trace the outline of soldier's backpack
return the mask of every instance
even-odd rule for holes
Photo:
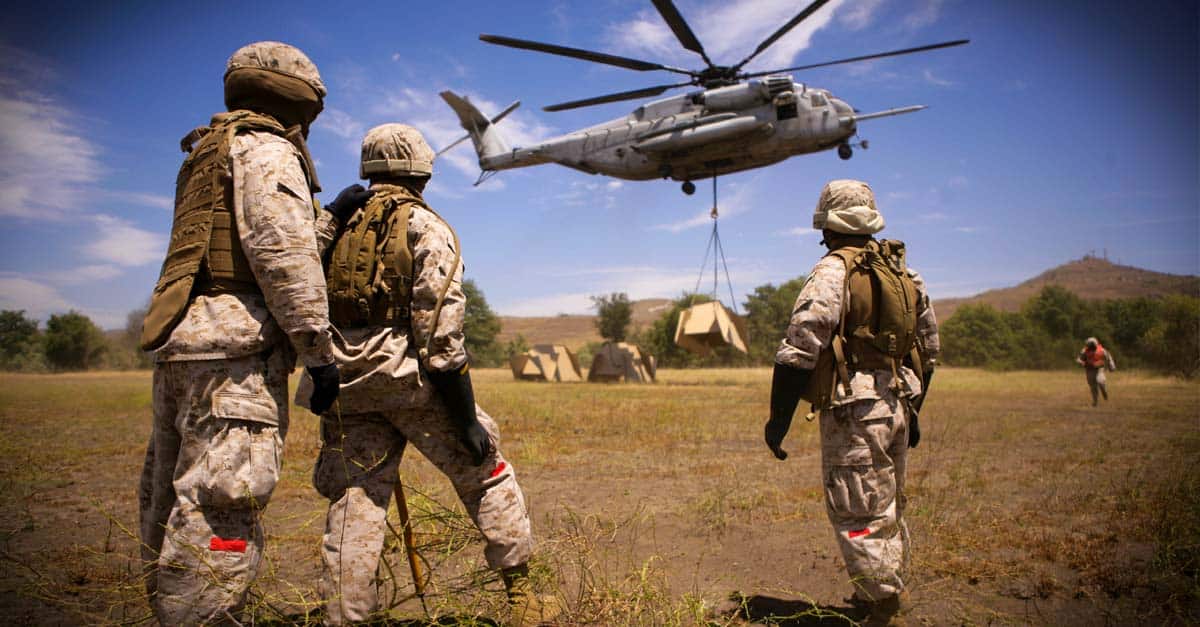
[[[387,193],[376,193],[364,207],[349,218],[330,255],[326,277],[331,322],[340,328],[352,328],[370,326],[399,326],[408,324],[413,261],[407,235],[409,218],[417,199]]]
[[[918,312],[918,290],[906,267],[904,243],[896,240],[870,240],[864,247],[842,247],[827,253],[841,259],[847,269],[843,292],[842,315],[829,347],[821,352],[808,389],[803,396],[817,410],[829,407],[834,397],[836,385],[844,385],[843,394],[849,396],[850,370],[891,370],[895,375],[907,359],[920,378],[923,361],[919,353],[916,331]]]

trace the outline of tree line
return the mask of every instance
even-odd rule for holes
[[[942,364],[1003,370],[1068,368],[1074,366],[1074,359],[1087,337],[1095,337],[1116,356],[1118,366],[1144,368],[1190,378],[1200,375],[1200,298],[1182,295],[1105,300],[1085,300],[1061,286],[1047,286],[1017,312],[1004,312],[986,304],[962,304],[950,319],[941,321]],[[690,306],[712,300],[708,295],[685,293],[673,300],[663,314],[647,327],[631,333],[632,303],[623,292],[593,297],[598,332],[607,341],[634,343],[657,358],[660,368],[764,366],[773,363],[776,349],[786,329],[804,276],[776,285],[770,283],[756,287],[741,305],[747,328],[747,355],[725,346],[702,358],[676,347],[673,336],[681,313]],[[150,367],[151,357],[137,348],[144,308],[129,313],[125,330],[104,333],[86,316],[75,311],[50,316],[44,329],[22,311],[0,310],[0,370],[48,372],[96,369],[125,369]],[[479,367],[507,366],[509,356],[530,348],[523,337],[500,343],[501,322],[474,281],[463,281],[466,297],[465,344]],[[578,355],[586,367],[600,343],[583,346]]]

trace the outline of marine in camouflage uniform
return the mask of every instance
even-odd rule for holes
[[[313,191],[319,190],[303,140],[326,92],[315,66],[301,51],[282,43],[260,42],[239,49],[229,60],[225,81],[227,112],[215,115],[210,125],[191,132],[181,144],[188,155],[180,172],[170,247],[143,326],[142,348],[156,351],[153,384],[153,427],[140,484],[140,532],[149,601],[161,625],[235,623],[262,557],[264,534],[260,520],[278,478],[288,421],[287,380],[297,358],[335,384],[322,386],[324,403],[337,393],[324,281],[313,230]]]
[[[1115,371],[1115,362],[1110,352],[1101,345],[1095,337],[1088,337],[1085,343],[1085,347],[1081,350],[1076,359],[1077,363],[1084,367],[1092,399],[1092,406],[1097,406],[1100,393],[1106,402],[1108,399],[1105,371]]]
[[[819,412],[825,506],[855,590],[851,601],[866,607],[871,622],[886,623],[899,611],[900,593],[905,589],[904,570],[908,561],[908,532],[903,516],[905,504],[904,488],[906,457],[910,442],[909,408],[911,400],[923,394],[922,381],[908,365],[895,369],[856,369],[850,363],[848,390],[837,384],[829,407]],[[778,349],[772,391],[772,417],[765,428],[767,444],[781,460],[787,455],[780,447],[803,388],[807,386],[822,352],[828,351],[841,322],[846,305],[846,263],[831,253],[814,266],[796,301],[786,334]],[[885,225],[876,208],[872,192],[864,182],[841,180],[830,182],[823,191],[814,218],[814,228],[822,229],[830,251],[845,245],[862,245]],[[925,371],[930,373],[940,348],[935,316],[919,273],[907,269],[917,291],[916,336]]]
[[[386,532],[386,516],[404,450],[409,442],[451,480],[469,516],[485,537],[487,564],[500,572],[515,595],[515,622],[535,623],[546,617],[538,599],[529,593],[526,563],[534,550],[530,523],[515,471],[499,450],[499,432],[495,421],[473,402],[463,330],[466,300],[461,286],[463,266],[455,232],[422,200],[422,189],[432,173],[433,152],[417,130],[403,124],[387,124],[371,129],[363,140],[361,177],[371,180],[372,198],[362,212],[349,215],[323,214],[318,220],[318,238],[326,256],[334,334],[333,349],[343,377],[338,403],[321,416],[322,448],[313,479],[316,490],[331,501],[321,548],[324,565],[320,591],[326,602],[326,621],[332,625],[378,618],[377,572]],[[383,265],[391,258],[381,252],[368,276],[382,277],[371,285],[393,285],[395,294],[369,290],[371,295],[341,293],[352,286],[346,267],[375,249],[358,249],[348,240],[375,228],[362,224],[368,212],[400,212],[399,206],[409,207],[408,220],[396,219],[377,243],[379,252],[406,244],[411,255],[411,277]],[[379,304],[403,299],[404,289],[410,292],[407,308]],[[358,303],[375,302],[375,313],[365,316]],[[309,384],[306,377],[297,389],[301,403]]]

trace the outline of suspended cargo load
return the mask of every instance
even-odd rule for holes
[[[743,353],[749,352],[745,343],[746,333],[745,322],[743,318],[733,313],[717,300],[692,306],[681,312],[674,337],[675,344],[691,353],[700,356],[708,356],[718,347],[729,346]]]
[[[521,380],[567,382],[579,382],[583,380],[577,357],[563,345],[539,344],[524,352],[510,356],[510,367],[515,379]]]
[[[626,382],[647,383],[654,382],[656,374],[656,362],[654,357],[643,352],[637,345],[621,342],[617,343],[606,342],[595,354],[588,376],[588,382]]]

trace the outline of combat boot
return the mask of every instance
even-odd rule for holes
[[[534,594],[527,564],[503,569],[501,573],[508,597],[509,615],[505,625],[509,627],[532,627],[552,623],[561,613],[561,608],[556,597]]]
[[[868,600],[853,596],[847,600],[856,610],[851,617],[864,627],[902,627],[906,624],[899,615],[901,611],[906,604],[908,596],[906,591],[896,595],[892,595],[878,600]]]

